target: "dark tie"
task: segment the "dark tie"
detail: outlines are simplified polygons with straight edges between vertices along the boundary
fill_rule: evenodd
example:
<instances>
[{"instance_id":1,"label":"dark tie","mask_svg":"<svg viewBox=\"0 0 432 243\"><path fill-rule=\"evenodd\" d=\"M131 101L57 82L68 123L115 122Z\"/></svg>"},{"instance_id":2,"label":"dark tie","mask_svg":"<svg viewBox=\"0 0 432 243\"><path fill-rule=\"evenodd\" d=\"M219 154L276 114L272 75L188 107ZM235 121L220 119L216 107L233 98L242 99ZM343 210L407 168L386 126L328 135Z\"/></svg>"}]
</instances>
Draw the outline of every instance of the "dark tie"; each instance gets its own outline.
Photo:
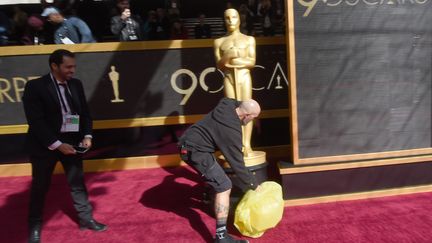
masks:
<instances>
[{"instance_id":1,"label":"dark tie","mask_svg":"<svg viewBox=\"0 0 432 243\"><path fill-rule=\"evenodd\" d=\"M75 111L72 98L71 94L69 92L67 84L63 83L59 83L59 85L60 85L64 88L64 92L66 97L66 101L70 109L71 114L75 114Z\"/></svg>"}]
</instances>

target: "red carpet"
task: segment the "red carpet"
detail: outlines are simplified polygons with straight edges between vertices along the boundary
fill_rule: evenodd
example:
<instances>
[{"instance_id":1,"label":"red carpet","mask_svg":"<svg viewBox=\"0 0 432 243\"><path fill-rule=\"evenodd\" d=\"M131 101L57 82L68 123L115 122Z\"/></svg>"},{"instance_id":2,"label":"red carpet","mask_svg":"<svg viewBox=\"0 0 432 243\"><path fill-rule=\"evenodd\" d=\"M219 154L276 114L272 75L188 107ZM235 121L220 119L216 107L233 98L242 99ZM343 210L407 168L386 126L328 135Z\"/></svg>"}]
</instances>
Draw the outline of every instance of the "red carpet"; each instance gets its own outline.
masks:
<instances>
[{"instance_id":1,"label":"red carpet","mask_svg":"<svg viewBox=\"0 0 432 243\"><path fill-rule=\"evenodd\" d=\"M100 242L106 243L159 242L211 242L214 231L214 220L209 214L208 207L198 200L203 190L201 185L196 184L200 177L185 167L153 169L87 174L86 180L97 220L109 225L108 231L98 233L87 231L80 231L76 225L74 212L64 176L60 175L54 176L52 186L47 198L42 239L44 243L54 243L83 242L87 243ZM432 193L420 193L409 195L375 199L292 207L285 208L284 218L277 228L267 231L260 239L248 239L252 242L369 242L432 242ZM17 243L26 242L27 232L26 220L28 203L30 177L0 178L0 242Z\"/></svg>"}]
</instances>

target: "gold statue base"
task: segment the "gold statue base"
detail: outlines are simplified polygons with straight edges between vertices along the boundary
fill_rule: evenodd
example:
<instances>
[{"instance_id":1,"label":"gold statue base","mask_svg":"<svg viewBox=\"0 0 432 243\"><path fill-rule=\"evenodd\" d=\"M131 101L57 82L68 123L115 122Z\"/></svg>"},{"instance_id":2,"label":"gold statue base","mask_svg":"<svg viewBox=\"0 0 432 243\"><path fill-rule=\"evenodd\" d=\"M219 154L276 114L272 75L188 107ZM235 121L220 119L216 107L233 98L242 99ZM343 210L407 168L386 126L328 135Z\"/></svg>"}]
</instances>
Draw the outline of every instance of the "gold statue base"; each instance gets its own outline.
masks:
<instances>
[{"instance_id":1,"label":"gold statue base","mask_svg":"<svg viewBox=\"0 0 432 243\"><path fill-rule=\"evenodd\" d=\"M252 151L252 153L249 153L247 157L244 157L244 159L246 167L250 167L260 165L264 163L266 163L266 152L262 151ZM229 163L224 159L226 158L222 155L221 154L218 158L223 168L230 168L230 167Z\"/></svg>"},{"instance_id":2,"label":"gold statue base","mask_svg":"<svg viewBox=\"0 0 432 243\"><path fill-rule=\"evenodd\" d=\"M120 103L125 101L122 99L115 99L110 101L112 102L110 103Z\"/></svg>"}]
</instances>

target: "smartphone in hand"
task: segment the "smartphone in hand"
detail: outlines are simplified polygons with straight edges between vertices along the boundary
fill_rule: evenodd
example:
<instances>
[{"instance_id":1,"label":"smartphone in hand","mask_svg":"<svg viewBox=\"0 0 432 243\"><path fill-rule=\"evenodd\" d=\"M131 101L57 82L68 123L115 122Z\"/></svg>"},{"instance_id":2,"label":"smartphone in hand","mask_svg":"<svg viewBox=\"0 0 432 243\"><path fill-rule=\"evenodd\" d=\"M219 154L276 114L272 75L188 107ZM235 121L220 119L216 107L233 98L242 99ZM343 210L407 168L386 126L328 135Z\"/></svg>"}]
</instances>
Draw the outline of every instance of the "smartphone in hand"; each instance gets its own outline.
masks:
<instances>
[{"instance_id":1,"label":"smartphone in hand","mask_svg":"<svg viewBox=\"0 0 432 243\"><path fill-rule=\"evenodd\" d=\"M89 148L78 146L73 146L73 147L76 151L76 153L82 153L82 154L88 151L89 149Z\"/></svg>"}]
</instances>

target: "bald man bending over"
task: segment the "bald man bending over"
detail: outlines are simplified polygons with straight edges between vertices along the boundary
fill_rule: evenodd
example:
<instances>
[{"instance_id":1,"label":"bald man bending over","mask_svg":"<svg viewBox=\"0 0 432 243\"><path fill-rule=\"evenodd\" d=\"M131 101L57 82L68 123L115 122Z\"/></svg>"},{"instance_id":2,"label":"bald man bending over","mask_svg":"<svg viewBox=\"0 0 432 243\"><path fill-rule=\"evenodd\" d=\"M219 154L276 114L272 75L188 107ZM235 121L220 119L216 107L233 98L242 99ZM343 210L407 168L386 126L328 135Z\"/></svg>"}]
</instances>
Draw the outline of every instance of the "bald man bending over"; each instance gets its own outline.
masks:
<instances>
[{"instance_id":1,"label":"bald man bending over","mask_svg":"<svg viewBox=\"0 0 432 243\"><path fill-rule=\"evenodd\" d=\"M254 100L239 101L228 98L223 98L214 109L201 120L187 129L181 138L179 143L180 155L183 160L197 171L214 190L216 194L214 207L216 219L216 233L215 242L219 243L232 242L249 242L246 240L234 240L228 233L226 228L229 209L229 201L232 185L231 181L217 162L213 154L216 150L220 150L241 182L240 188L244 191L250 189L255 190L258 186L255 179L245 165L242 150L242 125L247 124L259 115L261 110L259 104Z\"/></svg>"}]
</instances>

